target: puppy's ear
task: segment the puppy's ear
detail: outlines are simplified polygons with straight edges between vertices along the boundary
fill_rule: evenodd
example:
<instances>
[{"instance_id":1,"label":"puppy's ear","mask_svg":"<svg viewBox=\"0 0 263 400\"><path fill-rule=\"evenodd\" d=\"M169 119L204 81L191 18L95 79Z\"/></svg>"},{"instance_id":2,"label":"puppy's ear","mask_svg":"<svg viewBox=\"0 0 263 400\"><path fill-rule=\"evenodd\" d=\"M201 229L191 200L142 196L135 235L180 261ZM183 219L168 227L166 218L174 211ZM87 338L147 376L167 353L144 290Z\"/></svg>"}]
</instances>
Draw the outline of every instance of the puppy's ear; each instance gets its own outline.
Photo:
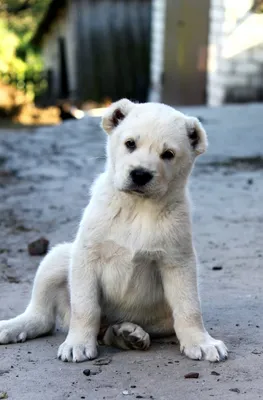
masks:
<instances>
[{"instance_id":1,"label":"puppy's ear","mask_svg":"<svg viewBox=\"0 0 263 400\"><path fill-rule=\"evenodd\" d=\"M122 99L112 104L106 111L102 119L102 121L101 125L105 132L109 134L115 129L128 114L135 105L134 103L127 99Z\"/></svg>"},{"instance_id":2,"label":"puppy's ear","mask_svg":"<svg viewBox=\"0 0 263 400\"><path fill-rule=\"evenodd\" d=\"M202 125L198 119L194 117L188 117L187 122L187 131L188 139L193 150L196 156L201 154L205 152L207 148L208 144L207 137L206 133Z\"/></svg>"}]
</instances>

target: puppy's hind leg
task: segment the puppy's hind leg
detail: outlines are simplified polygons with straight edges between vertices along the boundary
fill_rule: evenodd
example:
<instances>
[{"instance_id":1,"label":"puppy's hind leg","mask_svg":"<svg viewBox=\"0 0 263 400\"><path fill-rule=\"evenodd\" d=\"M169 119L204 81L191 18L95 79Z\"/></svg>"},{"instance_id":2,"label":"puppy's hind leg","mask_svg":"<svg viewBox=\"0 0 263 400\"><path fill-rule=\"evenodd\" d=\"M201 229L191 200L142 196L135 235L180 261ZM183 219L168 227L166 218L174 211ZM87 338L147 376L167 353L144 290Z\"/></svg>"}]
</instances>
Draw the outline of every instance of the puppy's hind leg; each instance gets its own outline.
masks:
<instances>
[{"instance_id":1,"label":"puppy's hind leg","mask_svg":"<svg viewBox=\"0 0 263 400\"><path fill-rule=\"evenodd\" d=\"M150 337L148 333L144 331L141 327L135 324L127 322L123 322L125 323L116 324L109 327L106 332L103 338L103 344L114 346L125 350L129 349L138 350L147 350L150 346Z\"/></svg>"},{"instance_id":2,"label":"puppy's hind leg","mask_svg":"<svg viewBox=\"0 0 263 400\"><path fill-rule=\"evenodd\" d=\"M9 320L0 321L0 344L15 343L20 342L50 333L54 327L56 319L56 313L59 312L64 319L69 319L70 308L67 284L68 267L70 259L71 244L66 243L57 246L49 252L40 264L35 278L30 302L24 313L16 317Z\"/></svg>"}]
</instances>

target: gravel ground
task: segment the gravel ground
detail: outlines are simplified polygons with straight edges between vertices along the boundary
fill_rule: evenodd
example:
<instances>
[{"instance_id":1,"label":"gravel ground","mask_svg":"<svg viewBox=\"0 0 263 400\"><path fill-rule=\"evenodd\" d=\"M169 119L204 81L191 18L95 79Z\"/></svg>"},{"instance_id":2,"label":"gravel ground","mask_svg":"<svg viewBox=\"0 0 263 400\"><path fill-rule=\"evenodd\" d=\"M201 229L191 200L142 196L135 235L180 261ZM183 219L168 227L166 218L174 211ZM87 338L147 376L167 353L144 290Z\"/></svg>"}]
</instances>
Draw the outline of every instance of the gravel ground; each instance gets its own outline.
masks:
<instances>
[{"instance_id":1,"label":"gravel ground","mask_svg":"<svg viewBox=\"0 0 263 400\"><path fill-rule=\"evenodd\" d=\"M263 367L262 298L263 222L263 106L256 104L213 109L201 108L184 109L187 113L200 117L208 132L210 144L208 153L198 160L191 181L191 190L194 203L194 229L196 245L200 260L200 291L205 322L208 330L216 337L224 339L230 350L229 360L223 363L215 364L190 360L181 355L173 339L155 341L148 352L126 352L102 347L100 351L101 365L94 361L78 364L66 364L56 359L57 346L63 341L65 333L59 331L53 336L15 345L0 346L0 397L14 400L115 399L134 399L139 398L161 400L187 399L246 399L253 400L263 397L262 371ZM90 182L102 169L105 158L103 145L105 137L99 128L99 120L85 117L82 121L71 121L56 127L25 131L0 131L0 240L0 320L11 317L22 311L28 302L33 278L41 257L28 256L27 244L43 235L50 240L50 245L73 238L83 209L88 202ZM199 378L185 380L184 375L191 372L199 372ZM83 374L83 369L91 369L90 377Z\"/></svg>"}]
</instances>

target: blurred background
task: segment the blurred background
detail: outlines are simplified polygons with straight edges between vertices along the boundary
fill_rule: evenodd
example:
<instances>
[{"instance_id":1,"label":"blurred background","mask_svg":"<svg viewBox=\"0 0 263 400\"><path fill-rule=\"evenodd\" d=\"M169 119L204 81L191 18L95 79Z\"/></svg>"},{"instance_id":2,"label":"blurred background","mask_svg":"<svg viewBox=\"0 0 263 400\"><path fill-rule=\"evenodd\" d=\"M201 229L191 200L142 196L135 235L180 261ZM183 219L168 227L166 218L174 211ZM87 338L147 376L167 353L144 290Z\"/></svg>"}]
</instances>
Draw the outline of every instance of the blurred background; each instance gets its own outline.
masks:
<instances>
[{"instance_id":1,"label":"blurred background","mask_svg":"<svg viewBox=\"0 0 263 400\"><path fill-rule=\"evenodd\" d=\"M54 124L68 118L80 118L86 113L100 115L104 107L123 96L138 101L161 101L173 105L199 105L218 106L225 103L258 102L263 100L263 0L35 0L0 0L0 124L16 123L23 124Z\"/></svg>"}]
</instances>

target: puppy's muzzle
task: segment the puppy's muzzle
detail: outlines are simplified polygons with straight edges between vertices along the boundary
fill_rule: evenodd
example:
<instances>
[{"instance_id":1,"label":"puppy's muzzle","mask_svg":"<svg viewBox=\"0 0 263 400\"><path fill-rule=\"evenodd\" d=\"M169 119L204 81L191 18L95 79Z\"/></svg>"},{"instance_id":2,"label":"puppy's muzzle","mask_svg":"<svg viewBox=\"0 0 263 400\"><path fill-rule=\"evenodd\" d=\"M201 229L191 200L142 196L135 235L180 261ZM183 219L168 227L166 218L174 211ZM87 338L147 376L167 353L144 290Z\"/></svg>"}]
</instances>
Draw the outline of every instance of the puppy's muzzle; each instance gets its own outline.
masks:
<instances>
[{"instance_id":1,"label":"puppy's muzzle","mask_svg":"<svg viewBox=\"0 0 263 400\"><path fill-rule=\"evenodd\" d=\"M150 172L142 168L136 168L130 172L130 176L132 180L133 183L138 186L143 186L150 182L152 179L153 178L153 174Z\"/></svg>"}]
</instances>

